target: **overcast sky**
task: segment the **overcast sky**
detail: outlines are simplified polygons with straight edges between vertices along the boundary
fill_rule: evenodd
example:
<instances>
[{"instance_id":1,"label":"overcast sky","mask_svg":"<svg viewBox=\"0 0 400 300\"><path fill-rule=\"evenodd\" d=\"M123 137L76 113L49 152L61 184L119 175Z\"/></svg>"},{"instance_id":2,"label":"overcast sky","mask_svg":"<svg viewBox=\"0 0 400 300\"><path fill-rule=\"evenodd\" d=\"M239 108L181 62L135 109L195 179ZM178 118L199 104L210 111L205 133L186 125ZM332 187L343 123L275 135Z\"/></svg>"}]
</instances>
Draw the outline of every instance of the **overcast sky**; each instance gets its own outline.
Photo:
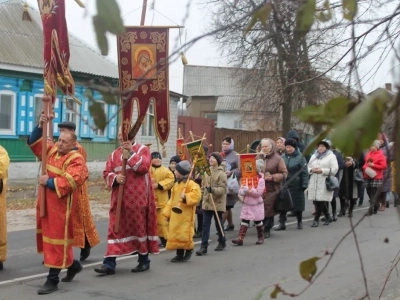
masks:
<instances>
[{"instance_id":1,"label":"overcast sky","mask_svg":"<svg viewBox=\"0 0 400 300\"><path fill-rule=\"evenodd\" d=\"M188 0L156 0L155 11L148 7L145 25L183 25L186 27L180 31L180 37L182 44L189 40L202 34L208 30L211 17L207 8L202 5L193 3L190 8L189 13L189 17L184 25L182 21L185 15ZM86 4L88 15L84 16L85 10L81 8L72 0L66 0L67 6L67 20L69 31L80 38L96 49L98 49L97 45L91 17L96 13L95 0L80 0ZM194 65L221 66L227 66L225 61L220 57L217 46L209 39L203 39L191 48L187 50L186 54L189 64ZM378 87L383 87L386 82L391 82L392 78L390 70L393 68L393 63L392 56L389 56L381 65L380 69L376 75L364 83L364 92L368 92ZM121 9L125 25L140 25L140 20L142 0L117 0ZM170 69L170 89L178 93L182 93L183 66L180 60L171 64ZM117 50L115 37L110 35L109 38L109 58L117 63ZM179 29L170 29L170 54L176 46L180 46L179 41ZM361 66L361 70L367 72L379 56L379 52L377 52ZM37 6L37 0L27 0L33 6ZM154 0L148 0L149 6Z\"/></svg>"}]
</instances>

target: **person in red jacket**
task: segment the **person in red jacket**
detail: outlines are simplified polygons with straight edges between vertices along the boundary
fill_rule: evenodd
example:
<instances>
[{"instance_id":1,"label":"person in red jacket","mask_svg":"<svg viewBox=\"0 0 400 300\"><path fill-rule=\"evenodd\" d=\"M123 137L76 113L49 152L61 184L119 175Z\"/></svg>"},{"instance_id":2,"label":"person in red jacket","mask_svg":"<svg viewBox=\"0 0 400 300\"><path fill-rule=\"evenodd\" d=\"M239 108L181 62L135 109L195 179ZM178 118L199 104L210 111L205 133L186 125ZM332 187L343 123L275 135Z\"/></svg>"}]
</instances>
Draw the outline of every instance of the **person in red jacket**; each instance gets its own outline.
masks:
<instances>
[{"instance_id":1,"label":"person in red jacket","mask_svg":"<svg viewBox=\"0 0 400 300\"><path fill-rule=\"evenodd\" d=\"M379 203L382 203L379 198L381 193L379 191L382 186L383 182L383 175L384 171L387 167L386 157L383 152L379 149L380 145L380 141L375 140L370 148L370 151L366 154L365 159L365 163L363 167L364 179L364 184L368 195L370 199L370 207L368 211L368 215L376 214L379 208Z\"/></svg>"}]
</instances>

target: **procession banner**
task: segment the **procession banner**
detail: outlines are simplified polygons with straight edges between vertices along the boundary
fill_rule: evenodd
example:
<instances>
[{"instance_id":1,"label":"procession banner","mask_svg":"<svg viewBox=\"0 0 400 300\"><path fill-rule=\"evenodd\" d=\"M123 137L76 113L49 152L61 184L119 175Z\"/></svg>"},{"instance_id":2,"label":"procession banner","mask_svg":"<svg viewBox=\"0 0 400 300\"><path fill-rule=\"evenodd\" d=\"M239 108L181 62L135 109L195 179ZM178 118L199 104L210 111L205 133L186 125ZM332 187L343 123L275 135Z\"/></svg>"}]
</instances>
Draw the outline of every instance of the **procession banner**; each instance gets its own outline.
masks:
<instances>
[{"instance_id":1,"label":"procession banner","mask_svg":"<svg viewBox=\"0 0 400 300\"><path fill-rule=\"evenodd\" d=\"M186 155L185 154L185 146L182 144L184 144L184 140L183 138L179 138L176 140L176 144L177 154L180 158L181 160L185 160Z\"/></svg>"},{"instance_id":2,"label":"procession banner","mask_svg":"<svg viewBox=\"0 0 400 300\"><path fill-rule=\"evenodd\" d=\"M135 101L137 103L138 117L135 123L131 128L129 134L130 138L136 136L146 116L147 111L151 102L153 102L155 107L154 116L154 122L155 132L159 138L162 145L167 141L170 128L169 103L169 79L168 68L169 28L139 26L135 27L126 27L126 34L117 38L118 50L118 58L120 85L121 90L134 89L126 101L128 105L126 116L132 111L129 122L124 116L123 124L131 122L133 111L131 104Z\"/></svg>"},{"instance_id":3,"label":"procession banner","mask_svg":"<svg viewBox=\"0 0 400 300\"><path fill-rule=\"evenodd\" d=\"M241 185L244 186L248 186L249 188L253 188L251 187L257 188L258 182L258 176L256 164L256 155L258 154L253 153L255 154L240 154L240 168L242 176L241 179Z\"/></svg>"},{"instance_id":4,"label":"procession banner","mask_svg":"<svg viewBox=\"0 0 400 300\"><path fill-rule=\"evenodd\" d=\"M70 54L68 32L65 14L65 0L50 0L46 1L42 0L38 0L38 4L41 16L43 27L44 55L44 80L45 94L51 97L54 104L57 93L57 86L65 95L69 95L73 96L75 92L74 81L69 69L69 64Z\"/></svg>"},{"instance_id":5,"label":"procession banner","mask_svg":"<svg viewBox=\"0 0 400 300\"><path fill-rule=\"evenodd\" d=\"M211 175L211 171L210 170L209 165L205 151L203 147L202 142L204 140L200 140L189 143L187 143L186 146L188 150L191 160L194 161L197 155L197 158L195 166L196 174L200 173L201 174L208 173L206 174Z\"/></svg>"}]
</instances>

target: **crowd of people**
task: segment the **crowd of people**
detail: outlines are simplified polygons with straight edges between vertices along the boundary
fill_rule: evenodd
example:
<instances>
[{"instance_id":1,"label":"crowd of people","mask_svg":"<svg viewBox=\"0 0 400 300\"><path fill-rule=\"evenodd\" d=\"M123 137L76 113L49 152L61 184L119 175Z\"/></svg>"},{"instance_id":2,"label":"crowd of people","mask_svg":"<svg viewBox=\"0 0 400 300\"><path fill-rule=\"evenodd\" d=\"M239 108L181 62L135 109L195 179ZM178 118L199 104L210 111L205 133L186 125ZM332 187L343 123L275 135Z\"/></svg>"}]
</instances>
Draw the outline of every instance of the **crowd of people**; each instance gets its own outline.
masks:
<instances>
[{"instance_id":1,"label":"crowd of people","mask_svg":"<svg viewBox=\"0 0 400 300\"><path fill-rule=\"evenodd\" d=\"M241 203L240 224L237 237L230 242L237 247L243 245L247 231L253 224L257 232L256 245L262 245L271 235L271 230L280 231L285 230L288 215L297 217L297 230L303 230L302 219L306 200L312 201L314 206L312 228L319 227L320 221L327 225L346 215L352 218L354 206L363 205L365 188L370 200L367 215L373 215L389 206L389 193L393 194L395 207L400 203L394 185L395 168L393 156L394 148L385 135L380 133L367 152L356 158L345 156L328 140L319 141L315 152L309 157L302 154L305 147L296 131L290 131L286 138L280 137L275 140L266 137L260 141L254 160L256 180L250 185L241 180L242 172L238 153L234 149L234 141L230 136L223 139L220 152L209 153L204 145L211 173L196 174L194 165L189 160L181 160L179 156L171 157L168 168L163 166L161 153L151 151L147 146L137 143L132 136L128 141L123 141L120 127L118 135L121 146L109 155L103 174L107 187L111 192L106 252L102 264L93 270L100 275L115 275L118 257L127 255L138 254L138 264L131 272L143 272L150 269L150 254L158 253L161 247L176 251L171 263L181 263L189 261L193 254L200 257L207 255L213 218L219 241L214 251L223 251L227 244L225 232L236 230L232 210L237 203ZM62 281L69 282L82 270L82 264L73 257L73 247L81 248L80 262L90 256L90 249L99 243L99 237L91 215L87 189L88 171L84 149L78 144L74 124L69 122L59 123L60 135L57 142L42 140L43 124L49 121L42 114L38 125L30 135L27 142L33 153L40 158L43 151L47 152L46 174L39 177L38 183L41 187L37 203L37 251L43 254L43 263L50 269L45 284L38 290L38 294L50 294L58 289L60 269L68 268ZM0 146L0 271L6 258L6 243L5 194L9 161L6 150ZM194 253L195 238L202 239L199 249ZM277 206L282 200L290 204L285 206ZM337 214L337 197L340 201L340 210ZM275 227L274 219L278 214L278 223ZM41 200L45 195L45 203Z\"/></svg>"}]
</instances>

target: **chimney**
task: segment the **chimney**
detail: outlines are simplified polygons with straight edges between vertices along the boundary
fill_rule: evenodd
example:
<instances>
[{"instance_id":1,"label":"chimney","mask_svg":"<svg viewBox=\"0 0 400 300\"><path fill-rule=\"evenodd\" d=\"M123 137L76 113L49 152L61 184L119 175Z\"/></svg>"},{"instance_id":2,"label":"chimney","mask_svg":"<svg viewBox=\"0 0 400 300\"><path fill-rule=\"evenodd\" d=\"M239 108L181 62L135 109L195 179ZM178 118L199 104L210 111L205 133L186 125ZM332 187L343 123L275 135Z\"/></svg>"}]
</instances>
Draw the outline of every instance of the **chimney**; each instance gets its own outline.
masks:
<instances>
[{"instance_id":1,"label":"chimney","mask_svg":"<svg viewBox=\"0 0 400 300\"><path fill-rule=\"evenodd\" d=\"M385 89L388 91L392 91L392 84L390 83L385 83Z\"/></svg>"}]
</instances>

